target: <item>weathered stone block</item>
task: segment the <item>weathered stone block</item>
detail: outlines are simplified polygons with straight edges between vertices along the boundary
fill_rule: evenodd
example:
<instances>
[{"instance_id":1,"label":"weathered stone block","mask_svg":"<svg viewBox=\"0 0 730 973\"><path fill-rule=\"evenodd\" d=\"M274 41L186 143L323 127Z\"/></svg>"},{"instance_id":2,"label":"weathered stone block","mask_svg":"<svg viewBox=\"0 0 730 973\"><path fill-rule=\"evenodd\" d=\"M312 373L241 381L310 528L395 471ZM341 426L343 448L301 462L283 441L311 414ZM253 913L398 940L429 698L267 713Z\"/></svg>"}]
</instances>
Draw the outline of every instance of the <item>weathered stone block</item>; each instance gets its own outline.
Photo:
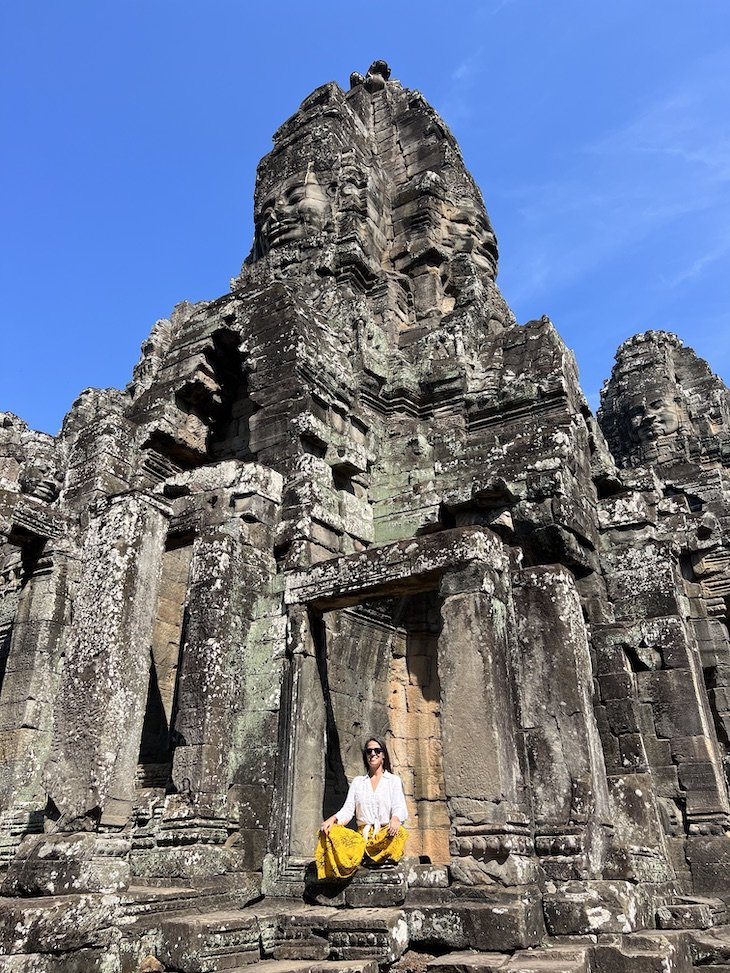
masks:
<instances>
[{"instance_id":1,"label":"weathered stone block","mask_svg":"<svg viewBox=\"0 0 730 973\"><path fill-rule=\"evenodd\" d=\"M593 969L591 959L593 952L592 947L583 947L567 948L557 945L530 951L520 951L508 960L503 969L512 973L592 973Z\"/></svg>"},{"instance_id":2,"label":"weathered stone block","mask_svg":"<svg viewBox=\"0 0 730 973\"><path fill-rule=\"evenodd\" d=\"M427 966L427 970L432 970L436 973L485 973L495 973L499 970L503 970L510 957L510 954L491 951L478 952L470 951L461 951L457 950L431 960Z\"/></svg>"},{"instance_id":3,"label":"weathered stone block","mask_svg":"<svg viewBox=\"0 0 730 973\"><path fill-rule=\"evenodd\" d=\"M610 700L625 700L632 696L634 692L634 681L631 673L622 671L618 672L607 673L599 676L598 681L601 698L604 703Z\"/></svg>"},{"instance_id":4,"label":"weathered stone block","mask_svg":"<svg viewBox=\"0 0 730 973\"><path fill-rule=\"evenodd\" d=\"M642 622L641 629L643 640L651 647L660 653L664 667L668 669L688 669L691 656L691 649L688 639L687 632L680 618L673 616L663 618L648 619Z\"/></svg>"},{"instance_id":5,"label":"weathered stone block","mask_svg":"<svg viewBox=\"0 0 730 973\"><path fill-rule=\"evenodd\" d=\"M84 892L115 892L128 887L130 872L129 861L130 839L85 833L32 836L25 838L9 868L2 886L4 895L21 895L60 896Z\"/></svg>"},{"instance_id":6,"label":"weathered stone block","mask_svg":"<svg viewBox=\"0 0 730 973\"><path fill-rule=\"evenodd\" d=\"M449 876L448 869L443 865L424 864L406 859L402 864L409 889L426 889L447 888L449 884Z\"/></svg>"},{"instance_id":7,"label":"weathered stone block","mask_svg":"<svg viewBox=\"0 0 730 973\"><path fill-rule=\"evenodd\" d=\"M66 953L85 949L108 948L116 938L115 927L119 921L119 897L111 894L98 894L82 895L74 894L33 899L21 898L9 898L0 900L3 918L0 928L0 955Z\"/></svg>"},{"instance_id":8,"label":"weathered stone block","mask_svg":"<svg viewBox=\"0 0 730 973\"><path fill-rule=\"evenodd\" d=\"M639 733L638 708L634 700L630 698L616 698L605 701L605 706L608 722L612 732L616 735L631 733Z\"/></svg>"},{"instance_id":9,"label":"weathered stone block","mask_svg":"<svg viewBox=\"0 0 730 973\"><path fill-rule=\"evenodd\" d=\"M686 842L686 854L691 870L694 891L700 894L714 894L727 901L730 884L730 838L723 836L712 837L690 836Z\"/></svg>"},{"instance_id":10,"label":"weathered stone block","mask_svg":"<svg viewBox=\"0 0 730 973\"><path fill-rule=\"evenodd\" d=\"M689 973L693 970L688 937L683 933L658 933L653 936L624 936L620 944L603 946L600 942L594 949L593 965L596 973Z\"/></svg>"},{"instance_id":11,"label":"weathered stone block","mask_svg":"<svg viewBox=\"0 0 730 973\"><path fill-rule=\"evenodd\" d=\"M695 702L695 684L692 674L689 670L672 669L653 672L643 672L636 675L640 700L653 703L654 711L654 720L658 736L667 738L703 735L704 729L700 712Z\"/></svg>"},{"instance_id":12,"label":"weathered stone block","mask_svg":"<svg viewBox=\"0 0 730 973\"><path fill-rule=\"evenodd\" d=\"M330 917L327 924L330 944L330 954L333 959L350 961L356 959L375 957L379 963L392 963L402 955L409 943L409 928L403 912L397 909L378 909L363 908L355 910L341 910Z\"/></svg>"},{"instance_id":13,"label":"weathered stone block","mask_svg":"<svg viewBox=\"0 0 730 973\"><path fill-rule=\"evenodd\" d=\"M656 913L657 929L705 929L718 925L724 924L727 916L725 904L722 900L716 899L679 899L658 908Z\"/></svg>"},{"instance_id":14,"label":"weathered stone block","mask_svg":"<svg viewBox=\"0 0 730 973\"><path fill-rule=\"evenodd\" d=\"M554 892L544 892L543 905L547 930L552 935L592 935L617 932L626 933L655 926L650 894L639 886L626 882L592 881L588 882L570 882L558 887Z\"/></svg>"},{"instance_id":15,"label":"weathered stone block","mask_svg":"<svg viewBox=\"0 0 730 973\"><path fill-rule=\"evenodd\" d=\"M163 965L195 973L214 973L234 967L256 962L260 956L260 937L258 920L254 914L217 912L209 915L166 918L161 921L161 943L157 957Z\"/></svg>"},{"instance_id":16,"label":"weathered stone block","mask_svg":"<svg viewBox=\"0 0 730 973\"><path fill-rule=\"evenodd\" d=\"M85 948L63 953L36 953L11 956L0 958L0 972L5 973L106 973L116 958L108 948L90 949Z\"/></svg>"},{"instance_id":17,"label":"weathered stone block","mask_svg":"<svg viewBox=\"0 0 730 973\"><path fill-rule=\"evenodd\" d=\"M408 918L408 928L411 943L459 949L467 946L479 950L509 951L536 945L545 933L539 897L533 894L527 893L521 897L495 896L494 902L455 902L451 904L418 908L404 908Z\"/></svg>"},{"instance_id":18,"label":"weathered stone block","mask_svg":"<svg viewBox=\"0 0 730 973\"><path fill-rule=\"evenodd\" d=\"M242 873L247 875L245 858L242 850L211 844L192 843L175 846L170 846L133 851L130 857L130 866L133 874L141 878L202 879L230 873Z\"/></svg>"}]
</instances>

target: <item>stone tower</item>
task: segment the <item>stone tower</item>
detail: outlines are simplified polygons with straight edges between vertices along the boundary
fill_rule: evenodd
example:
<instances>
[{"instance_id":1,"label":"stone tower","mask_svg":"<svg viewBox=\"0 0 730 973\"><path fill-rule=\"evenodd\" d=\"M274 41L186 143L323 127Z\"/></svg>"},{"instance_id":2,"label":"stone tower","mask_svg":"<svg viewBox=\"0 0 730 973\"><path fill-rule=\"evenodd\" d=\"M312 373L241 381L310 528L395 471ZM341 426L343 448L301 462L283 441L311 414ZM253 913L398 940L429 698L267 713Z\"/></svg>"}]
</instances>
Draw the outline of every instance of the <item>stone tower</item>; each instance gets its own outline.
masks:
<instances>
[{"instance_id":1,"label":"stone tower","mask_svg":"<svg viewBox=\"0 0 730 973\"><path fill-rule=\"evenodd\" d=\"M690 970L692 955L724 961L722 932L696 932L723 922L730 862L727 776L730 682L727 623L730 582L729 392L702 361L670 335L653 331L623 344L596 423L579 388L575 361L547 317L518 326L496 285L498 246L484 204L449 130L421 95L402 87L379 60L345 92L334 82L315 90L278 132L256 175L254 245L228 295L197 305L182 304L153 328L127 390L86 390L74 404L57 439L34 432L10 413L0 422L0 849L4 870L1 944L14 971L215 971L279 959L290 969L373 969L396 961L406 948L490 950L493 968L563 970ZM409 846L404 865L331 886L314 881L310 859L319 822L340 805L368 732L386 737L409 803ZM537 945L553 948L549 965L527 966Z\"/></svg>"}]
</instances>

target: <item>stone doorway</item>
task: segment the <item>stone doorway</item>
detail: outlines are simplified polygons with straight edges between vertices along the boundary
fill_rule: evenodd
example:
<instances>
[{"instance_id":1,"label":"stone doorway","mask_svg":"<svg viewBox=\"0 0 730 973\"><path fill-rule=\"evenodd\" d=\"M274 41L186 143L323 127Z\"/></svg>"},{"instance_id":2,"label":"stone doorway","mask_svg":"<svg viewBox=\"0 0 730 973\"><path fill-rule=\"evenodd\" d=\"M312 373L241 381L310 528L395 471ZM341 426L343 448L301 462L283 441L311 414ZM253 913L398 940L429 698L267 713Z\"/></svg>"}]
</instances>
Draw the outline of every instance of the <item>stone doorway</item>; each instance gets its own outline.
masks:
<instances>
[{"instance_id":1,"label":"stone doorway","mask_svg":"<svg viewBox=\"0 0 730 973\"><path fill-rule=\"evenodd\" d=\"M296 761L313 792L314 800L296 803L292 827L295 852L306 856L305 842L312 844L321 819L337 811L344 801L348 780L364 772L360 748L368 733L384 738L390 753L393 771L403 779L409 812L407 856L442 865L449 862L449 817L447 812L442 758L440 692L437 652L441 621L437 592L426 591L397 597L372 599L345 608L310 614L310 625L317 669L316 693L308 693L306 708L307 741L322 740L322 770L319 786L308 762Z\"/></svg>"},{"instance_id":2,"label":"stone doorway","mask_svg":"<svg viewBox=\"0 0 730 973\"><path fill-rule=\"evenodd\" d=\"M277 766L272 832L263 874L266 895L298 894L304 887L320 821L341 805L348 779L363 772L360 748L368 734L384 735L392 749L393 769L402 776L409 792L412 838L406 854L427 857L439 868L447 864L468 884L492 882L492 858L511 848L519 870L530 847L528 810L522 803L524 788L514 730L514 710L504 618L510 610L506 560L500 540L480 528L457 528L328 560L287 576L283 598L288 611L287 668L279 720L284 746Z\"/></svg>"}]
</instances>

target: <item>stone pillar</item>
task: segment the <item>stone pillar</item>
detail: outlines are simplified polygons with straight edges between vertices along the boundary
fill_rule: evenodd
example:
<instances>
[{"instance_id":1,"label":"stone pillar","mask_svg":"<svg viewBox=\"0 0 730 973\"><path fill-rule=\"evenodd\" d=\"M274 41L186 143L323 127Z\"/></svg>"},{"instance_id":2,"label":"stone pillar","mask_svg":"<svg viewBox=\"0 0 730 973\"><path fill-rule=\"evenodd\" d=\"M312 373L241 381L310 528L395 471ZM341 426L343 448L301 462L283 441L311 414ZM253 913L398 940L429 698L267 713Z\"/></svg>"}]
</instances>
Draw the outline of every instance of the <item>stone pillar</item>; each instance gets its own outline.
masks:
<instances>
[{"instance_id":1,"label":"stone pillar","mask_svg":"<svg viewBox=\"0 0 730 973\"><path fill-rule=\"evenodd\" d=\"M605 623L593 625L592 634L598 691L598 698L595 709L606 765L613 838L613 848L604 873L607 878L635 883L645 881L657 882L674 880L674 872L686 871L683 849L683 831L678 810L663 794L669 754L668 743L647 732L642 723L640 706L636 693L636 673L632 670L631 660L640 665L640 657L650 663L654 654L642 648L635 628L628 624ZM677 823L679 847L676 855L672 855L672 834L676 834Z\"/></svg>"},{"instance_id":2,"label":"stone pillar","mask_svg":"<svg viewBox=\"0 0 730 973\"><path fill-rule=\"evenodd\" d=\"M178 686L178 700L174 726L175 749L172 773L173 784L185 809L183 817L193 810L204 817L219 818L224 817L231 729L231 709L233 696L232 649L243 641L243 621L237 610L237 591L242 570L240 545L233 525L207 527L194 541L187 602L187 614Z\"/></svg>"},{"instance_id":3,"label":"stone pillar","mask_svg":"<svg viewBox=\"0 0 730 973\"><path fill-rule=\"evenodd\" d=\"M287 663L281 699L279 739L281 748L278 759L270 834L270 852L265 859L263 891L267 896L301 895L304 888L303 865L312 859L322 812L325 785L326 729L326 708L311 620L307 607L293 604L289 609L287 629Z\"/></svg>"},{"instance_id":4,"label":"stone pillar","mask_svg":"<svg viewBox=\"0 0 730 973\"><path fill-rule=\"evenodd\" d=\"M22 588L13 626L11 644L0 697L0 762L4 769L0 784L0 810L6 825L2 829L5 835L25 825L25 830L32 830L32 817L42 817L46 799L42 784L42 772L51 744L55 696L59 684L64 644L71 622L71 596L69 587L78 568L78 550L67 540L50 540L33 566L31 575Z\"/></svg>"},{"instance_id":5,"label":"stone pillar","mask_svg":"<svg viewBox=\"0 0 730 973\"><path fill-rule=\"evenodd\" d=\"M144 494L130 493L104 502L100 512L92 517L82 553L81 575L57 705L52 748L45 775L49 797L59 814L61 830L73 830L84 822L120 827L127 823L134 799L134 784L149 678L150 648L166 529L166 506Z\"/></svg>"},{"instance_id":6,"label":"stone pillar","mask_svg":"<svg viewBox=\"0 0 730 973\"><path fill-rule=\"evenodd\" d=\"M513 578L518 637L517 684L522 731L528 761L537 854L548 877L558 881L600 877L608 842L609 802L603 753L593 708L593 675L586 629L572 574L563 566L540 566L517 572Z\"/></svg>"},{"instance_id":7,"label":"stone pillar","mask_svg":"<svg viewBox=\"0 0 730 973\"><path fill-rule=\"evenodd\" d=\"M326 712L324 696L316 655L316 649L307 612L305 608L296 608L291 617L292 679L292 725L295 738L290 772L292 776L291 797L292 816L289 843L289 855L296 859L311 859L319 825L322 819L325 775L326 735Z\"/></svg>"},{"instance_id":8,"label":"stone pillar","mask_svg":"<svg viewBox=\"0 0 730 973\"><path fill-rule=\"evenodd\" d=\"M21 550L18 546L8 543L2 533L2 518L0 514L0 688L3 683L9 656L12 634L18 607L23 577L23 562Z\"/></svg>"},{"instance_id":9,"label":"stone pillar","mask_svg":"<svg viewBox=\"0 0 730 973\"><path fill-rule=\"evenodd\" d=\"M666 759L665 790L668 796L686 796L686 814L691 830L723 832L728 828L730 807L717 738L709 706L698 648L690 632L689 609L677 563L677 551L671 543L652 541L635 548L617 548L612 556L617 568L607 578L609 595L616 606L616 617L633 623L632 653L637 661L635 675L641 712L641 728L645 740L654 737L665 742Z\"/></svg>"},{"instance_id":10,"label":"stone pillar","mask_svg":"<svg viewBox=\"0 0 730 973\"><path fill-rule=\"evenodd\" d=\"M240 830L239 846L246 868L261 869L271 828L271 818L276 766L280 756L279 739L279 715L286 649L286 617L283 613L280 595L262 591L257 601L257 617L251 621L246 637L241 660L241 688L234 724L234 762L231 767L231 787L228 792L229 812L235 812Z\"/></svg>"},{"instance_id":11,"label":"stone pillar","mask_svg":"<svg viewBox=\"0 0 730 973\"><path fill-rule=\"evenodd\" d=\"M619 740L640 739L649 761L662 815L662 822L677 874L682 875L689 860L694 891L702 893L713 892L726 888L729 804L721 753L705 687L699 649L691 630L690 608L679 569L677 548L669 542L648 540L639 545L615 547L607 560L607 586L621 629L621 650L637 695L625 704L614 703L615 734L620 730ZM629 749L627 753L628 766L633 763ZM644 840L626 842L641 845ZM627 786L625 772L621 783Z\"/></svg>"},{"instance_id":12,"label":"stone pillar","mask_svg":"<svg viewBox=\"0 0 730 973\"><path fill-rule=\"evenodd\" d=\"M276 473L256 465L227 461L180 474L173 503L173 531L180 523L194 527L185 600L174 707L171 713L171 784L160 817L138 834L132 857L132 872L143 877L198 878L262 868L277 755L278 710L284 654L284 621L281 593L270 583L276 572L272 538L280 501L281 481Z\"/></svg>"},{"instance_id":13,"label":"stone pillar","mask_svg":"<svg viewBox=\"0 0 730 973\"><path fill-rule=\"evenodd\" d=\"M480 563L444 575L441 586L443 627L438 642L444 780L451 827L452 874L456 882L469 885L492 884L496 880L505 885L521 885L536 879L525 799L525 784L516 741L517 720L509 667L508 629L511 625L512 606L505 560L497 569Z\"/></svg>"}]
</instances>

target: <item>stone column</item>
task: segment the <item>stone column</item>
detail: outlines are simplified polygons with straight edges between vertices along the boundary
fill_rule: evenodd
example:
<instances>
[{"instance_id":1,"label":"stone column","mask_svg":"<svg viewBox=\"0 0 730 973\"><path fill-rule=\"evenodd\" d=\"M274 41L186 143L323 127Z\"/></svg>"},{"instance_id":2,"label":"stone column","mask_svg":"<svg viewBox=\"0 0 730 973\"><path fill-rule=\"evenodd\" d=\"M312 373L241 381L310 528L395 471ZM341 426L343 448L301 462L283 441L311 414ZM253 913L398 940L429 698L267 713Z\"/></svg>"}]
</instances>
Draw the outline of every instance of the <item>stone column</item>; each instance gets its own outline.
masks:
<instances>
[{"instance_id":1,"label":"stone column","mask_svg":"<svg viewBox=\"0 0 730 973\"><path fill-rule=\"evenodd\" d=\"M689 622L690 608L680 573L677 548L670 542L647 539L639 545L615 546L606 558L608 591L615 608L623 655L635 689L635 697L622 707L615 703L613 733L630 743L640 737L649 762L675 871L682 876L689 860L694 891L704 894L726 888L727 876L729 803L722 759L705 686L699 650ZM632 840L626 844L645 845L645 840ZM630 768L633 761L629 750L627 761Z\"/></svg>"},{"instance_id":2,"label":"stone column","mask_svg":"<svg viewBox=\"0 0 730 973\"><path fill-rule=\"evenodd\" d=\"M297 859L311 859L317 836L317 830L323 816L326 742L326 711L323 689L316 657L316 649L307 612L305 608L297 608L290 617L293 675L292 696L292 729L295 739L290 770L292 777L291 797L292 817L289 844L289 855Z\"/></svg>"},{"instance_id":3,"label":"stone column","mask_svg":"<svg viewBox=\"0 0 730 973\"><path fill-rule=\"evenodd\" d=\"M228 818L228 792L234 778L242 779L233 753L249 757L262 784L273 776L275 731L267 720L251 715L264 711L277 712L280 661L272 667L263 655L277 632L267 585L276 568L272 554L245 542L241 522L237 517L222 524L206 526L194 540L174 729L174 752L172 778L178 797L169 800L165 819L195 816L222 823ZM276 698L266 705L266 693L274 688Z\"/></svg>"},{"instance_id":4,"label":"stone column","mask_svg":"<svg viewBox=\"0 0 730 973\"><path fill-rule=\"evenodd\" d=\"M0 697L0 762L4 769L0 784L0 808L6 821L12 816L17 827L24 821L27 829L33 816L42 816L46 799L42 784L42 772L51 744L55 696L59 684L64 643L68 635L71 618L71 595L69 587L78 568L78 552L70 541L53 539L47 542L20 594L18 609L14 619L11 644ZM14 829L10 825L4 832Z\"/></svg>"},{"instance_id":5,"label":"stone column","mask_svg":"<svg viewBox=\"0 0 730 973\"><path fill-rule=\"evenodd\" d=\"M265 859L263 892L267 895L301 895L304 888L302 864L312 859L318 828L321 821L325 782L326 718L325 702L309 612L303 604L289 607L287 631L287 662L282 694L279 737L280 746L272 811L270 853Z\"/></svg>"},{"instance_id":6,"label":"stone column","mask_svg":"<svg viewBox=\"0 0 730 973\"><path fill-rule=\"evenodd\" d=\"M277 745L279 696L284 654L282 594L270 583L277 570L272 550L282 483L278 474L257 465L226 461L180 474L174 489L172 530L193 530L183 609L178 591L175 597L178 611L183 610L179 653L175 653L176 684L174 705L170 705L171 782L160 817L138 832L131 861L133 873L145 877L197 878L261 868L268 827ZM168 662L167 706L171 673Z\"/></svg>"},{"instance_id":7,"label":"stone column","mask_svg":"<svg viewBox=\"0 0 730 973\"><path fill-rule=\"evenodd\" d=\"M233 691L232 650L243 642L243 620L238 611L237 597L242 571L240 543L236 535L236 524L207 527L194 541L187 601L187 612L178 686L178 702L174 725L174 752L172 778L186 817L192 811L204 817L221 819L225 814Z\"/></svg>"},{"instance_id":8,"label":"stone column","mask_svg":"<svg viewBox=\"0 0 730 973\"><path fill-rule=\"evenodd\" d=\"M595 710L606 765L611 821L613 829L612 850L604 873L607 879L636 883L646 881L671 881L685 870L682 820L676 807L662 793L666 765L669 760L669 745L647 732L642 720L642 708L637 697L637 680L631 660L640 665L640 655L648 663L653 662L653 652L640 646L641 638L634 626L618 622L594 624L592 634L598 692ZM671 843L676 840L680 843L673 855Z\"/></svg>"},{"instance_id":9,"label":"stone column","mask_svg":"<svg viewBox=\"0 0 730 973\"><path fill-rule=\"evenodd\" d=\"M127 823L134 799L134 784L149 677L151 641L166 529L166 506L148 496L131 492L106 501L91 521L82 553L81 574L58 700L52 748L45 775L48 794L59 815L61 830L75 830L82 822L121 827Z\"/></svg>"},{"instance_id":10,"label":"stone column","mask_svg":"<svg viewBox=\"0 0 730 973\"><path fill-rule=\"evenodd\" d=\"M512 608L505 560L498 568L477 564L445 574L441 586L443 624L438 644L444 777L451 827L452 874L456 882L471 885L499 883L506 885L524 884L536 878L525 803L525 785L516 742L517 719L509 668L508 632Z\"/></svg>"},{"instance_id":11,"label":"stone column","mask_svg":"<svg viewBox=\"0 0 730 973\"><path fill-rule=\"evenodd\" d=\"M593 708L593 675L586 629L572 574L563 566L540 566L517 572L513 578L518 637L517 680L521 724L529 768L536 848L546 875L555 880L600 877L608 843L609 801L604 758Z\"/></svg>"}]
</instances>

